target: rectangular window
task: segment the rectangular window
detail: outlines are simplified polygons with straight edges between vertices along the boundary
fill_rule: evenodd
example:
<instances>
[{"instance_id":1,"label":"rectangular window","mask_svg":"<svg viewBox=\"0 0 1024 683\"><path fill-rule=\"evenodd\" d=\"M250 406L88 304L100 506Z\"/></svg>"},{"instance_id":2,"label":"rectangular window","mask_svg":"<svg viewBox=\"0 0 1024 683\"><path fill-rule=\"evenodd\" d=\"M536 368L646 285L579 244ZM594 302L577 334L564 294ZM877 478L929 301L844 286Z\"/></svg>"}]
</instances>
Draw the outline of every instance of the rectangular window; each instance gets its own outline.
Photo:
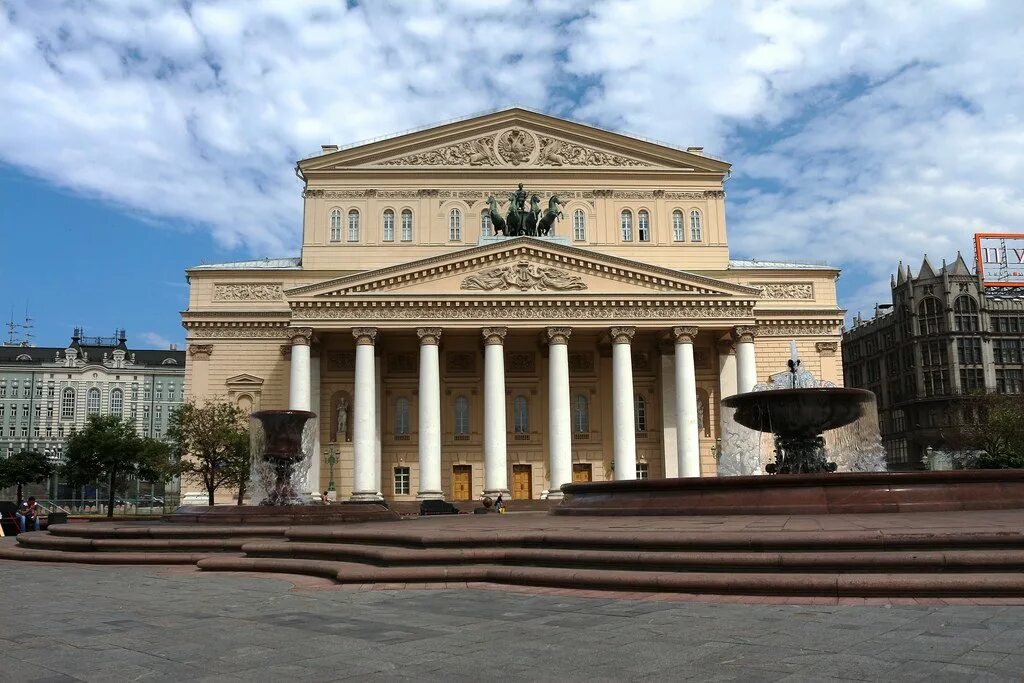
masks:
<instances>
[{"instance_id":1,"label":"rectangular window","mask_svg":"<svg viewBox=\"0 0 1024 683\"><path fill-rule=\"evenodd\" d=\"M47 397L50 398L54 398L55 396L55 387L51 384L48 388Z\"/></svg>"},{"instance_id":2,"label":"rectangular window","mask_svg":"<svg viewBox=\"0 0 1024 683\"><path fill-rule=\"evenodd\" d=\"M21 429L21 435L24 439L28 437L28 427L27 425L23 425Z\"/></svg>"},{"instance_id":3,"label":"rectangular window","mask_svg":"<svg viewBox=\"0 0 1024 683\"><path fill-rule=\"evenodd\" d=\"M64 436L64 426L62 425L58 425L57 432L58 438L63 438Z\"/></svg>"},{"instance_id":4,"label":"rectangular window","mask_svg":"<svg viewBox=\"0 0 1024 683\"><path fill-rule=\"evenodd\" d=\"M4 404L0 404L0 418L3 418L5 413L5 406Z\"/></svg>"},{"instance_id":5,"label":"rectangular window","mask_svg":"<svg viewBox=\"0 0 1024 683\"><path fill-rule=\"evenodd\" d=\"M649 479L649 467L647 463L639 462L636 465L636 479Z\"/></svg>"},{"instance_id":6,"label":"rectangular window","mask_svg":"<svg viewBox=\"0 0 1024 683\"><path fill-rule=\"evenodd\" d=\"M410 495L410 468L406 467L396 467L394 470L394 495Z\"/></svg>"},{"instance_id":7,"label":"rectangular window","mask_svg":"<svg viewBox=\"0 0 1024 683\"><path fill-rule=\"evenodd\" d=\"M36 418L40 418L41 416L41 412L42 406L38 404L34 406L34 417Z\"/></svg>"},{"instance_id":8,"label":"rectangular window","mask_svg":"<svg viewBox=\"0 0 1024 683\"><path fill-rule=\"evenodd\" d=\"M6 397L7 395L7 389L5 385L0 385L0 398Z\"/></svg>"},{"instance_id":9,"label":"rectangular window","mask_svg":"<svg viewBox=\"0 0 1024 683\"><path fill-rule=\"evenodd\" d=\"M893 420L894 432L899 433L906 430L906 419L904 411L901 409L893 410Z\"/></svg>"},{"instance_id":10,"label":"rectangular window","mask_svg":"<svg viewBox=\"0 0 1024 683\"><path fill-rule=\"evenodd\" d=\"M168 391L168 401L172 401L171 402L175 401L175 388L169 386Z\"/></svg>"},{"instance_id":11,"label":"rectangular window","mask_svg":"<svg viewBox=\"0 0 1024 683\"><path fill-rule=\"evenodd\" d=\"M131 397L133 401L138 399L138 387L137 385L133 385L131 393Z\"/></svg>"},{"instance_id":12,"label":"rectangular window","mask_svg":"<svg viewBox=\"0 0 1024 683\"><path fill-rule=\"evenodd\" d=\"M53 430L51 426L47 426L46 431L46 437L51 439Z\"/></svg>"},{"instance_id":13,"label":"rectangular window","mask_svg":"<svg viewBox=\"0 0 1024 683\"><path fill-rule=\"evenodd\" d=\"M995 373L996 377L996 389L997 393L1015 394L1020 393L1024 390L1024 371L1020 370L997 369Z\"/></svg>"},{"instance_id":14,"label":"rectangular window","mask_svg":"<svg viewBox=\"0 0 1024 683\"><path fill-rule=\"evenodd\" d=\"M41 398L42 396L42 390L43 388L41 384L36 385L36 394L35 394L37 398Z\"/></svg>"},{"instance_id":15,"label":"rectangular window","mask_svg":"<svg viewBox=\"0 0 1024 683\"><path fill-rule=\"evenodd\" d=\"M961 369L960 373L961 391L967 393L974 393L984 390L984 377L983 370L979 369Z\"/></svg>"},{"instance_id":16,"label":"rectangular window","mask_svg":"<svg viewBox=\"0 0 1024 683\"><path fill-rule=\"evenodd\" d=\"M161 438L161 430L160 428L156 428L154 432L154 438L159 439Z\"/></svg>"},{"instance_id":17,"label":"rectangular window","mask_svg":"<svg viewBox=\"0 0 1024 683\"><path fill-rule=\"evenodd\" d=\"M40 427L38 424L33 426L33 436L35 437L39 437L40 435Z\"/></svg>"},{"instance_id":18,"label":"rectangular window","mask_svg":"<svg viewBox=\"0 0 1024 683\"><path fill-rule=\"evenodd\" d=\"M959 364L981 364L981 339L977 337L961 338L957 339L957 351Z\"/></svg>"},{"instance_id":19,"label":"rectangular window","mask_svg":"<svg viewBox=\"0 0 1024 683\"><path fill-rule=\"evenodd\" d=\"M27 404L23 404L22 409L22 416L23 418L27 418L29 414L29 405Z\"/></svg>"},{"instance_id":20,"label":"rectangular window","mask_svg":"<svg viewBox=\"0 0 1024 683\"><path fill-rule=\"evenodd\" d=\"M53 418L54 412L54 408L52 405L48 405L47 408L47 416L48 420L52 420Z\"/></svg>"}]
</instances>

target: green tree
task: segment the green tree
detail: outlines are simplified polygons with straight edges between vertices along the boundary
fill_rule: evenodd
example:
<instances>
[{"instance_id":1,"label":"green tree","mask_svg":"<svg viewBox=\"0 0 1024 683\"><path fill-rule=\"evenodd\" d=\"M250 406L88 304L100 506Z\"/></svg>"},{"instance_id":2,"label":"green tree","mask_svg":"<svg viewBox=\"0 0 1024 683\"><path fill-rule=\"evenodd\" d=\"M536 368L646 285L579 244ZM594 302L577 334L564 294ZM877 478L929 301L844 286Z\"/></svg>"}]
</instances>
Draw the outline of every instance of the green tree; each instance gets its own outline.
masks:
<instances>
[{"instance_id":1,"label":"green tree","mask_svg":"<svg viewBox=\"0 0 1024 683\"><path fill-rule=\"evenodd\" d=\"M24 484L44 482L53 474L55 467L42 452L23 450L0 461L0 488L6 488L13 485L17 485L17 501L21 502Z\"/></svg>"},{"instance_id":2,"label":"green tree","mask_svg":"<svg viewBox=\"0 0 1024 683\"><path fill-rule=\"evenodd\" d=\"M250 472L250 453L247 426L248 416L244 410L224 401L212 400L200 405L190 398L183 403L172 413L167 434L185 477L204 486L208 495L208 505L214 505L215 491L223 487L238 487L237 503L241 505Z\"/></svg>"},{"instance_id":3,"label":"green tree","mask_svg":"<svg viewBox=\"0 0 1024 683\"><path fill-rule=\"evenodd\" d=\"M167 444L153 439L139 437L133 425L115 416L90 416L84 430L70 437L67 443L62 473L69 483L80 485L95 481L108 482L109 492L107 507L107 516L112 518L117 491L122 490L128 479L141 479L151 481L166 481L179 472Z\"/></svg>"},{"instance_id":4,"label":"green tree","mask_svg":"<svg viewBox=\"0 0 1024 683\"><path fill-rule=\"evenodd\" d=\"M954 454L954 462L958 467L985 469L1024 468L1024 394L1000 395L971 396L962 402L957 419L947 441Z\"/></svg>"}]
</instances>

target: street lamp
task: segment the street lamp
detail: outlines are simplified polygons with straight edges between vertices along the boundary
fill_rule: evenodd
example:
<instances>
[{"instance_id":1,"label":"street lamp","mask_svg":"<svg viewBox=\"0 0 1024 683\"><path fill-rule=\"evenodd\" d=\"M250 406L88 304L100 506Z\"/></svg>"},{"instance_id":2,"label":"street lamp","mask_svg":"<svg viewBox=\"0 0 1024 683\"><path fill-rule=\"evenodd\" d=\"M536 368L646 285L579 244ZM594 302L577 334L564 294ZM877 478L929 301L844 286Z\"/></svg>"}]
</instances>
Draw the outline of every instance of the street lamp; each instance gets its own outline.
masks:
<instances>
[{"instance_id":1,"label":"street lamp","mask_svg":"<svg viewBox=\"0 0 1024 683\"><path fill-rule=\"evenodd\" d=\"M336 491L333 477L334 473L334 467L339 461L339 457L336 451L340 451L340 448L336 449L328 447L325 451L325 457L324 459L329 468L329 474L328 491L331 492Z\"/></svg>"}]
</instances>

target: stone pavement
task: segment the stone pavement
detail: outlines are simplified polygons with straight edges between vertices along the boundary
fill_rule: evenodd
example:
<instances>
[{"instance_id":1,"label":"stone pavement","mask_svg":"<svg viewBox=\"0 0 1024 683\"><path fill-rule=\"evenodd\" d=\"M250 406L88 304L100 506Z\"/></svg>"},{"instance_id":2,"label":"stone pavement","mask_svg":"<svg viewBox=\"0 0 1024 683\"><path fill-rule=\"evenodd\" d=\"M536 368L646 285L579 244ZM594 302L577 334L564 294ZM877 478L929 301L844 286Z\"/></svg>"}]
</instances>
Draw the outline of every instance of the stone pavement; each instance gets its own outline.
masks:
<instances>
[{"instance_id":1,"label":"stone pavement","mask_svg":"<svg viewBox=\"0 0 1024 683\"><path fill-rule=\"evenodd\" d=\"M562 681L697 680L1020 680L1024 672L1024 607L989 605L875 605L861 606L738 604L615 599L484 590L345 590L329 581L306 577L205 574L190 568L61 565L0 561L0 681L289 681L374 680L475 681L492 679Z\"/></svg>"}]
</instances>

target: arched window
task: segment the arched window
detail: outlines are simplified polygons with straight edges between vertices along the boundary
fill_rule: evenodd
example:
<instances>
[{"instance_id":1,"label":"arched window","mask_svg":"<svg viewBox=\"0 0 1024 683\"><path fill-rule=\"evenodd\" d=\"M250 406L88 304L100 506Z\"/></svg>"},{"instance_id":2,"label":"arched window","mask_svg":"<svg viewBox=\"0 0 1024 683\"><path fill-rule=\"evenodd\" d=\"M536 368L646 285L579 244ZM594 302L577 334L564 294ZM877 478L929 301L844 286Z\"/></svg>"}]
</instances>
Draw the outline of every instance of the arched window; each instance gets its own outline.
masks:
<instances>
[{"instance_id":1,"label":"arched window","mask_svg":"<svg viewBox=\"0 0 1024 683\"><path fill-rule=\"evenodd\" d=\"M413 235L413 219L412 210L406 209L401 212L401 241L407 242L412 241Z\"/></svg>"},{"instance_id":2,"label":"arched window","mask_svg":"<svg viewBox=\"0 0 1024 683\"><path fill-rule=\"evenodd\" d=\"M341 209L336 208L331 211L330 218L330 241L335 242L341 241Z\"/></svg>"},{"instance_id":3,"label":"arched window","mask_svg":"<svg viewBox=\"0 0 1024 683\"><path fill-rule=\"evenodd\" d=\"M242 394L237 398L236 403L237 407L247 415L252 414L253 405L254 403L252 397L247 394Z\"/></svg>"},{"instance_id":4,"label":"arched window","mask_svg":"<svg viewBox=\"0 0 1024 683\"><path fill-rule=\"evenodd\" d=\"M679 210L675 210L672 217L673 233L673 240L681 243L684 239L684 232L683 213Z\"/></svg>"},{"instance_id":5,"label":"arched window","mask_svg":"<svg viewBox=\"0 0 1024 683\"><path fill-rule=\"evenodd\" d=\"M382 240L389 242L394 241L395 237L395 216L393 210L387 209L383 215L383 233Z\"/></svg>"},{"instance_id":6,"label":"arched window","mask_svg":"<svg viewBox=\"0 0 1024 683\"><path fill-rule=\"evenodd\" d=\"M486 209L481 212L481 236L490 236L493 234L490 213L489 209Z\"/></svg>"},{"instance_id":7,"label":"arched window","mask_svg":"<svg viewBox=\"0 0 1024 683\"><path fill-rule=\"evenodd\" d=\"M575 209L573 216L573 235L575 241L586 241L586 216L583 209Z\"/></svg>"},{"instance_id":8,"label":"arched window","mask_svg":"<svg viewBox=\"0 0 1024 683\"><path fill-rule=\"evenodd\" d=\"M449 218L449 241L461 241L462 237L462 216L461 211L457 208L450 209Z\"/></svg>"},{"instance_id":9,"label":"arched window","mask_svg":"<svg viewBox=\"0 0 1024 683\"><path fill-rule=\"evenodd\" d=\"M360 238L359 235L359 212L353 208L348 214L348 242L358 242Z\"/></svg>"},{"instance_id":10,"label":"arched window","mask_svg":"<svg viewBox=\"0 0 1024 683\"><path fill-rule=\"evenodd\" d=\"M62 390L61 399L61 419L75 419L75 414L76 400L75 391L71 388L66 388Z\"/></svg>"},{"instance_id":11,"label":"arched window","mask_svg":"<svg viewBox=\"0 0 1024 683\"><path fill-rule=\"evenodd\" d=\"M650 242L650 220L648 211L644 210L640 210L638 213L637 229L638 237L638 241L645 242Z\"/></svg>"},{"instance_id":12,"label":"arched window","mask_svg":"<svg viewBox=\"0 0 1024 683\"><path fill-rule=\"evenodd\" d=\"M954 307L956 330L963 332L975 332L980 329L978 317L978 305L975 299L968 295L960 295L954 302Z\"/></svg>"},{"instance_id":13,"label":"arched window","mask_svg":"<svg viewBox=\"0 0 1024 683\"><path fill-rule=\"evenodd\" d=\"M123 393L121 389L116 388L111 391L109 399L109 414L121 419L123 412Z\"/></svg>"},{"instance_id":14,"label":"arched window","mask_svg":"<svg viewBox=\"0 0 1024 683\"><path fill-rule=\"evenodd\" d=\"M590 430L589 425L589 401L586 395L582 394L577 394L573 400L573 429L575 434L588 434Z\"/></svg>"},{"instance_id":15,"label":"arched window","mask_svg":"<svg viewBox=\"0 0 1024 683\"><path fill-rule=\"evenodd\" d=\"M404 436L409 434L410 430L410 404L408 398L404 397L399 397L395 403L395 415L394 434L397 436Z\"/></svg>"},{"instance_id":16,"label":"arched window","mask_svg":"<svg viewBox=\"0 0 1024 683\"><path fill-rule=\"evenodd\" d=\"M464 396L459 396L455 399L454 408L454 431L457 436L468 436L470 432L470 425L469 400Z\"/></svg>"},{"instance_id":17,"label":"arched window","mask_svg":"<svg viewBox=\"0 0 1024 683\"><path fill-rule=\"evenodd\" d=\"M621 237L622 241L633 241L632 213L628 210L622 210L620 217Z\"/></svg>"},{"instance_id":18,"label":"arched window","mask_svg":"<svg viewBox=\"0 0 1024 683\"><path fill-rule=\"evenodd\" d=\"M690 211L690 237L692 242L702 242L702 229L701 214L699 210L695 209Z\"/></svg>"},{"instance_id":19,"label":"arched window","mask_svg":"<svg viewBox=\"0 0 1024 683\"><path fill-rule=\"evenodd\" d=\"M919 333L923 335L939 334L945 331L944 316L942 309L942 305L939 299L934 297L927 297L919 304L918 311L919 318L918 323Z\"/></svg>"},{"instance_id":20,"label":"arched window","mask_svg":"<svg viewBox=\"0 0 1024 683\"><path fill-rule=\"evenodd\" d=\"M87 415L96 415L100 413L100 390L94 387L89 390L87 394Z\"/></svg>"},{"instance_id":21,"label":"arched window","mask_svg":"<svg viewBox=\"0 0 1024 683\"><path fill-rule=\"evenodd\" d=\"M515 397L513 404L514 430L515 434L525 434L529 433L529 425L528 402L527 397L520 395Z\"/></svg>"},{"instance_id":22,"label":"arched window","mask_svg":"<svg viewBox=\"0 0 1024 683\"><path fill-rule=\"evenodd\" d=\"M635 428L637 432L647 432L648 421L647 420L647 402L644 395L637 393L634 397L634 418Z\"/></svg>"}]
</instances>

